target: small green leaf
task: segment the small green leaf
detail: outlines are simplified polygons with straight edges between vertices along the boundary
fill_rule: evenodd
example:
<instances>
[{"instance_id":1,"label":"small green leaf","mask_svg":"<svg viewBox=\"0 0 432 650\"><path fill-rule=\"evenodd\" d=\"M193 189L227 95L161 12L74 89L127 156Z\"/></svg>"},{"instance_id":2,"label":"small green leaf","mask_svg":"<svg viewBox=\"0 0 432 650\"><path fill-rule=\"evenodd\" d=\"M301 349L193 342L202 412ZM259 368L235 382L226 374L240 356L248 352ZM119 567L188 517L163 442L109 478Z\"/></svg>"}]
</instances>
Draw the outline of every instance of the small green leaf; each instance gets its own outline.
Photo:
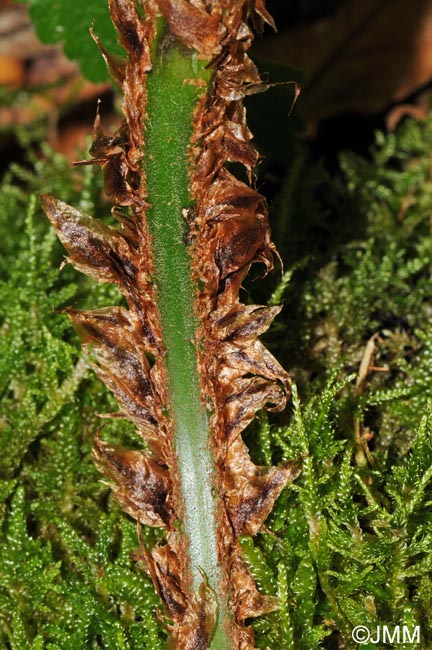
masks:
<instances>
[{"instance_id":1,"label":"small green leaf","mask_svg":"<svg viewBox=\"0 0 432 650\"><path fill-rule=\"evenodd\" d=\"M88 79L94 82L105 82L109 77L103 59L89 32L92 25L106 48L112 53L122 54L122 50L117 41L116 34L110 18L107 3L99 0L38 0L29 0L29 6L30 16L36 28L38 36L42 42L51 44L58 43L62 44L66 54L70 59L78 62L82 72Z\"/></svg>"}]
</instances>

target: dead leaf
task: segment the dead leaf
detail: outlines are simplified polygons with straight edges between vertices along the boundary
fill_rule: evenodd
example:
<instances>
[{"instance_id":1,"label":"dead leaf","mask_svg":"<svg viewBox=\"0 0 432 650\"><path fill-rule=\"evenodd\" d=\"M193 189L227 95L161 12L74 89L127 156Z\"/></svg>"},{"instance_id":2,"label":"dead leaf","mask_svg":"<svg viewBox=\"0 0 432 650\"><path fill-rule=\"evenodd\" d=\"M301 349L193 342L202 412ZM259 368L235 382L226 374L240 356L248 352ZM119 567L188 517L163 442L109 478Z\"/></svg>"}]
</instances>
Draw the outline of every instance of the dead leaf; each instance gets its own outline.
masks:
<instances>
[{"instance_id":1,"label":"dead leaf","mask_svg":"<svg viewBox=\"0 0 432 650\"><path fill-rule=\"evenodd\" d=\"M2 86L19 87L23 82L25 75L25 69L22 62L12 57L0 54L0 85Z\"/></svg>"},{"instance_id":2,"label":"dead leaf","mask_svg":"<svg viewBox=\"0 0 432 650\"><path fill-rule=\"evenodd\" d=\"M25 6L14 6L9 2L0 1L0 86L5 86L13 93L11 101L5 102L0 107L0 128L5 131L12 131L18 125L27 125L43 119L48 123L48 139L51 146L72 158L76 158L76 147L84 148L88 129L88 117L80 114L86 110L86 104L110 93L110 84L95 84L85 80L79 72L77 64L66 58L59 46L44 45L39 42ZM114 122L114 116L108 120Z\"/></svg>"},{"instance_id":3,"label":"dead leaf","mask_svg":"<svg viewBox=\"0 0 432 650\"><path fill-rule=\"evenodd\" d=\"M23 6L12 6L11 3L0 3L0 54L10 56L20 60L29 59L36 56L39 56L42 51L49 51L52 47L40 44L34 29L28 17L26 8Z\"/></svg>"},{"instance_id":4,"label":"dead leaf","mask_svg":"<svg viewBox=\"0 0 432 650\"><path fill-rule=\"evenodd\" d=\"M411 117L418 120L424 120L428 117L430 101L424 101L424 93L416 97L415 103L405 103L399 104L393 108L387 113L385 122L387 131L394 131L401 120L406 117Z\"/></svg>"},{"instance_id":5,"label":"dead leaf","mask_svg":"<svg viewBox=\"0 0 432 650\"><path fill-rule=\"evenodd\" d=\"M305 77L301 95L298 101L299 108L308 121L315 122L343 112L368 113L380 112L392 103L399 102L432 80L432 0L353 0L341 4L341 8L333 17L297 27L256 44L255 49L258 55L270 62L287 65L303 70Z\"/></svg>"}]
</instances>

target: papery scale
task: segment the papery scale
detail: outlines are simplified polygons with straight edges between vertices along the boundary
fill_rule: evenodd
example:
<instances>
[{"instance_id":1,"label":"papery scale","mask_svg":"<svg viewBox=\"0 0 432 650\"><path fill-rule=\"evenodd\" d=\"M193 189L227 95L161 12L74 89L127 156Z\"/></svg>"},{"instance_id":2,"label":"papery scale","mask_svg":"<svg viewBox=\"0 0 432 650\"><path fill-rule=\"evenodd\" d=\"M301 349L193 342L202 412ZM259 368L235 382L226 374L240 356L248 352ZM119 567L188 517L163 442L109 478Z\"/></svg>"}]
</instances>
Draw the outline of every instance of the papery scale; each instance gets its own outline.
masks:
<instances>
[{"instance_id":1,"label":"papery scale","mask_svg":"<svg viewBox=\"0 0 432 650\"><path fill-rule=\"evenodd\" d=\"M43 199L44 208L76 268L99 281L117 283L126 298L128 309L116 307L92 312L68 312L85 343L93 348L96 359L95 370L117 399L122 414L134 423L146 443L148 451L131 451L108 445L96 436L94 453L97 465L114 482L113 493L124 509L141 524L161 527L167 531L166 543L140 551L165 608L166 615L171 619L169 647L178 650L195 650L209 648L216 618L216 600L204 577L199 592L192 592L187 557L187 542L176 524L185 508L178 481L173 426L164 406L169 403L163 341L158 310L151 240L145 218L148 197L141 162L143 158L146 109L145 75L151 70L150 46L155 33L155 16L162 12L173 34L186 45L213 62L214 73L210 91L202 94L194 114L194 136L190 152L190 194L196 206L194 220L190 222L190 247L193 276L200 288L194 305L199 323L196 340L203 406L210 397L212 445L220 501L218 511L218 548L227 602L232 613L231 648L241 650L254 649L252 629L244 620L275 609L275 599L259 594L239 550L238 535L257 534L283 487L298 474L299 468L292 464L266 468L254 466L240 435L259 409L282 410L289 392L289 376L257 339L269 326L279 309L239 303L240 286L252 263L261 262L270 270L275 247L271 243L264 198L252 187L239 181L224 166L229 161L244 164L249 176L259 157L250 142L242 97L263 89L257 70L245 53L253 38L245 19L271 22L262 1L232 1L143 0L146 18L140 17L132 0L109 0L111 14L129 58L125 64L111 57L98 42L109 68L123 92L126 126L115 142L103 135L97 117L92 161L103 166L107 190L119 206L131 206L133 219L117 211L120 230L99 225L94 219L49 196Z\"/></svg>"}]
</instances>

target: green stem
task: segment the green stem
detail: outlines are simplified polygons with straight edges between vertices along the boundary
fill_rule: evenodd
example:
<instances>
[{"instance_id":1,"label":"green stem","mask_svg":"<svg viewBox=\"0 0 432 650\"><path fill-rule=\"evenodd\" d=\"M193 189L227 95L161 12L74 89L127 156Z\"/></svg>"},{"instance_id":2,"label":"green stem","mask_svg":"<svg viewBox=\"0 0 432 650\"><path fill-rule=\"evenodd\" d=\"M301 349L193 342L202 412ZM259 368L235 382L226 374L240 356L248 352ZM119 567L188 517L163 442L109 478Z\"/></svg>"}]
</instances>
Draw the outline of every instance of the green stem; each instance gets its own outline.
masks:
<instances>
[{"instance_id":1,"label":"green stem","mask_svg":"<svg viewBox=\"0 0 432 650\"><path fill-rule=\"evenodd\" d=\"M195 289L191 274L191 260L185 240L185 220L182 212L191 205L188 189L188 158L192 132L192 114L202 89L186 80L199 79L208 84L210 75L192 53L177 43L162 38L158 39L153 70L148 77L148 91L145 168L148 196L152 207L148 213L149 227L153 242L158 299L164 343L167 350L165 360L171 397L169 406L175 429L175 444L183 498L184 514L183 529L188 539L193 588L197 590L203 579L201 571L205 573L218 601L219 612L217 628L211 646L212 650L226 650L229 646L227 635L227 608L219 596L222 583L217 550L216 512L217 500L212 454L210 450L208 421L201 397L196 351L194 346L196 323L194 312Z\"/></svg>"}]
</instances>

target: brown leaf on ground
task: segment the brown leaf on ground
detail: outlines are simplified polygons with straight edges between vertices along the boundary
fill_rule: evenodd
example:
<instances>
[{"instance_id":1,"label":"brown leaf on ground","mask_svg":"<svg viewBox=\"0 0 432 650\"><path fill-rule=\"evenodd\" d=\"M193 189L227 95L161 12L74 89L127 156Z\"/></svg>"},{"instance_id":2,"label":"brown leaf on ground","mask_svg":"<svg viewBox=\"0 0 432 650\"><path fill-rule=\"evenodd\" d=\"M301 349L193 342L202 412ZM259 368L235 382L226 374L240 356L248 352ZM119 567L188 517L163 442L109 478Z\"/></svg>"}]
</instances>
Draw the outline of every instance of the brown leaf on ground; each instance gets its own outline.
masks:
<instances>
[{"instance_id":1,"label":"brown leaf on ground","mask_svg":"<svg viewBox=\"0 0 432 650\"><path fill-rule=\"evenodd\" d=\"M428 117L432 98L432 90L429 88L415 96L414 102L398 104L389 110L386 115L385 121L386 129L390 131L394 131L401 120L408 116L418 120L426 119Z\"/></svg>"},{"instance_id":2,"label":"brown leaf on ground","mask_svg":"<svg viewBox=\"0 0 432 650\"><path fill-rule=\"evenodd\" d=\"M9 93L8 99L0 104L0 129L6 132L11 131L18 125L29 125L42 119L47 121L49 126L48 133L49 144L72 159L76 157L76 147L84 148L88 131L89 115L80 116L87 103L95 102L90 114L94 113L97 97L108 96L111 84L94 84L81 77L77 64L67 59L59 46L44 45L39 42L24 6L14 6L0 1L0 87L5 87ZM60 120L65 114L68 118L60 125ZM115 117L108 120L115 124Z\"/></svg>"},{"instance_id":3,"label":"brown leaf on ground","mask_svg":"<svg viewBox=\"0 0 432 650\"><path fill-rule=\"evenodd\" d=\"M432 0L351 0L342 4L340 9L333 17L302 25L256 44L255 50L258 55L269 61L294 67L303 71L305 78L298 104L307 121L314 122L344 112L367 113L379 112L391 104L402 100L432 80Z\"/></svg>"},{"instance_id":4,"label":"brown leaf on ground","mask_svg":"<svg viewBox=\"0 0 432 650\"><path fill-rule=\"evenodd\" d=\"M23 82L25 78L25 67L22 61L10 56L0 54L0 85L19 87Z\"/></svg>"},{"instance_id":5,"label":"brown leaf on ground","mask_svg":"<svg viewBox=\"0 0 432 650\"><path fill-rule=\"evenodd\" d=\"M35 31L30 22L25 7L6 2L0 2L0 54L12 56L19 60L29 59L40 54L42 50L48 51L51 46L42 45L36 35Z\"/></svg>"}]
</instances>

